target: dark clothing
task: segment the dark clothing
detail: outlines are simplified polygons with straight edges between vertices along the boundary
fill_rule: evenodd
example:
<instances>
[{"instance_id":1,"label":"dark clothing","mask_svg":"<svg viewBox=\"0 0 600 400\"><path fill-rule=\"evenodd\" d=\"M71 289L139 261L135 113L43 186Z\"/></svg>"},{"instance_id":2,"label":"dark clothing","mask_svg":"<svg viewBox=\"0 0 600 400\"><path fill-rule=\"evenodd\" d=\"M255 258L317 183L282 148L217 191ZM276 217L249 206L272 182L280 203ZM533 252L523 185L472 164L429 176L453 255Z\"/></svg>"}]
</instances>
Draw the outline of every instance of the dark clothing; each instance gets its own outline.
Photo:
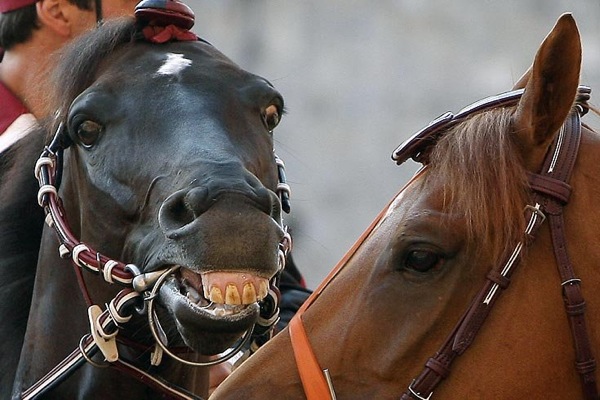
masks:
<instances>
[{"instance_id":1,"label":"dark clothing","mask_svg":"<svg viewBox=\"0 0 600 400\"><path fill-rule=\"evenodd\" d=\"M279 285L279 289L281 293L280 306L280 319L276 326L276 331L282 330L288 323L312 292L311 290L307 289L303 277L290 254L288 255L286 265L280 279Z\"/></svg>"}]
</instances>

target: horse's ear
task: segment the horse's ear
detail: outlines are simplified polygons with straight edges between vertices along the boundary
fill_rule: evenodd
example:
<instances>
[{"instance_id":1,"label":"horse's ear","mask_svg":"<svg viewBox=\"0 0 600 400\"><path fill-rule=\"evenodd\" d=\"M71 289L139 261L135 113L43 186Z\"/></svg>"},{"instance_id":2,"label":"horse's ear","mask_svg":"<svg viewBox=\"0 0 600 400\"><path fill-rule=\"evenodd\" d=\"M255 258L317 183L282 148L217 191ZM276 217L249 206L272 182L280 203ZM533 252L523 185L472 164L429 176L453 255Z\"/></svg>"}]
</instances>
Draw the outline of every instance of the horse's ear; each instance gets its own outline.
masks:
<instances>
[{"instance_id":1,"label":"horse's ear","mask_svg":"<svg viewBox=\"0 0 600 400\"><path fill-rule=\"evenodd\" d=\"M575 22L571 14L563 14L538 50L532 67L517 83L525 86L525 91L517 107L514 117L514 126L517 141L521 148L525 162L530 169L534 169L538 167L554 137L566 118L571 109L575 99L579 82L581 62L581 45L579 33Z\"/></svg>"}]
</instances>

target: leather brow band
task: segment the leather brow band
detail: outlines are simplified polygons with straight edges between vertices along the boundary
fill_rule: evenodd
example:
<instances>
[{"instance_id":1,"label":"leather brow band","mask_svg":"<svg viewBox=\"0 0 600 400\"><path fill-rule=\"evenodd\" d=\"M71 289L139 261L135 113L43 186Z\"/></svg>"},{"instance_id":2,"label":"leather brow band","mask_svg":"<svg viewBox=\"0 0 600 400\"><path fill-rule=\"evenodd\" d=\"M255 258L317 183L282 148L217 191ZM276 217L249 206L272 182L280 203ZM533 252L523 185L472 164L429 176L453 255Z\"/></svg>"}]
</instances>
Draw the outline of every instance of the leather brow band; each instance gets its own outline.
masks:
<instances>
[{"instance_id":1,"label":"leather brow band","mask_svg":"<svg viewBox=\"0 0 600 400\"><path fill-rule=\"evenodd\" d=\"M523 94L525 89L518 89L482 99L462 109L457 113L447 112L439 116L418 132L414 134L395 149L392 154L392 159L399 165L411 158L415 161L425 164L427 163L427 150L449 129L473 114L494 108L512 105L516 104ZM586 86L579 86L578 91L579 95L588 96L592 89Z\"/></svg>"}]
</instances>

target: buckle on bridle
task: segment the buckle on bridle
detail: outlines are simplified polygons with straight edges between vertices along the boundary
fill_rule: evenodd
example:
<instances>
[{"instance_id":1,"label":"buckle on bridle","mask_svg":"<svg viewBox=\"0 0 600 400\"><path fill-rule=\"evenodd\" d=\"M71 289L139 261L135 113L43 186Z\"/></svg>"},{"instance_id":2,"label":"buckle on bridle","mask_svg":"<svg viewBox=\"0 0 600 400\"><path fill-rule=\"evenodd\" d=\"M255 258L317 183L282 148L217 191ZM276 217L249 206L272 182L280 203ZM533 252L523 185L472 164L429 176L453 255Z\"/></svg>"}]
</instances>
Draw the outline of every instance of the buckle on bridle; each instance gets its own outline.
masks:
<instances>
[{"instance_id":1,"label":"buckle on bridle","mask_svg":"<svg viewBox=\"0 0 600 400\"><path fill-rule=\"evenodd\" d=\"M432 395L433 395L433 392L430 393L428 397L424 397L420 395L420 393L415 392L415 391L412 387L416 380L414 378L413 380L409 386L408 385L408 389L411 395L415 397L416 399L421 400L430 400Z\"/></svg>"},{"instance_id":2,"label":"buckle on bridle","mask_svg":"<svg viewBox=\"0 0 600 400\"><path fill-rule=\"evenodd\" d=\"M528 205L524 206L524 211L528 211L532 214L526 227L525 231L526 235L531 235L535 228L540 225L545 221L546 215L542 212L540 204L536 203L536 206Z\"/></svg>"}]
</instances>

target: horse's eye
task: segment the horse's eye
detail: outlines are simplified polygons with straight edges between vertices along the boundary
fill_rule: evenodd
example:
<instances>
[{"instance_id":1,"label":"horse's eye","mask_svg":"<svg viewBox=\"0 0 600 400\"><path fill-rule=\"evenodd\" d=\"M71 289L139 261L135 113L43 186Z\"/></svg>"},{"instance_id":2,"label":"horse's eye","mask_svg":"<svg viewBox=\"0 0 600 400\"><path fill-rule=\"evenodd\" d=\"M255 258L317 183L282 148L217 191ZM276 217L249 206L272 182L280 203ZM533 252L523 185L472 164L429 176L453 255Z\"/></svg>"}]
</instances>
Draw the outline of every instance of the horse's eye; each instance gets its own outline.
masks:
<instances>
[{"instance_id":1,"label":"horse's eye","mask_svg":"<svg viewBox=\"0 0 600 400\"><path fill-rule=\"evenodd\" d=\"M408 253L405 260L405 267L412 270L423 273L431 270L435 268L439 268L443 262L443 258L438 254L430 251L422 250L413 250Z\"/></svg>"},{"instance_id":2,"label":"horse's eye","mask_svg":"<svg viewBox=\"0 0 600 400\"><path fill-rule=\"evenodd\" d=\"M98 123L91 120L86 120L77 126L76 131L77 137L78 139L84 147L89 148L96 142L99 136L103 129L102 125L98 124Z\"/></svg>"},{"instance_id":3,"label":"horse's eye","mask_svg":"<svg viewBox=\"0 0 600 400\"><path fill-rule=\"evenodd\" d=\"M264 119L265 124L268 130L271 131L279 124L280 120L280 113L278 107L275 105L270 105L265 109L263 117Z\"/></svg>"}]
</instances>

